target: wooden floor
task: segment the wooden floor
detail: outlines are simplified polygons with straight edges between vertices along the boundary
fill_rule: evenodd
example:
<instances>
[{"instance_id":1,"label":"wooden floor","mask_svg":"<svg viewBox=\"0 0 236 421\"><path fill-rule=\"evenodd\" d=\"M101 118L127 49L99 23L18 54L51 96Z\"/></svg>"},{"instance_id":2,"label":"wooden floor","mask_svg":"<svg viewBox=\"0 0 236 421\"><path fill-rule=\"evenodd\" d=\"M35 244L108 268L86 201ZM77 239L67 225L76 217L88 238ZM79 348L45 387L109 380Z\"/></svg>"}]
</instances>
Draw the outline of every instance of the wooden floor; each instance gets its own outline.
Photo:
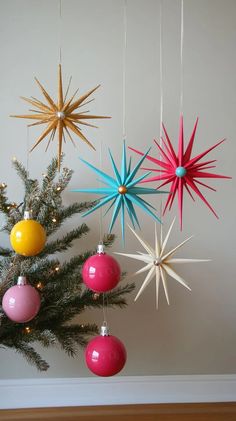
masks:
<instances>
[{"instance_id":1,"label":"wooden floor","mask_svg":"<svg viewBox=\"0 0 236 421\"><path fill-rule=\"evenodd\" d=\"M0 410L0 421L6 421L12 420L25 421L29 420L36 421L47 420L52 421L57 420L62 421L66 420L71 421L123 421L173 421L236 421L236 401L229 403L215 403L181 404L153 404L131 405L98 406L88 407L73 407L51 408L27 409L5 410Z\"/></svg>"}]
</instances>

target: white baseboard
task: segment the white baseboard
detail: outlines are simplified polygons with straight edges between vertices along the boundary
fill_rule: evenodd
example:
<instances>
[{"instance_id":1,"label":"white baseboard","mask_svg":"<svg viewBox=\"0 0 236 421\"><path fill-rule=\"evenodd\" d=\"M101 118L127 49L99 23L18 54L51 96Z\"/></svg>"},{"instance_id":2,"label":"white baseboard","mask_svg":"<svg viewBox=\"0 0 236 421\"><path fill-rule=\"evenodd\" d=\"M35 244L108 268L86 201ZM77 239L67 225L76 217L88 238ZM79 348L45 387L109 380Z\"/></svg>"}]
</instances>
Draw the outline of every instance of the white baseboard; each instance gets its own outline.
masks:
<instances>
[{"instance_id":1,"label":"white baseboard","mask_svg":"<svg viewBox=\"0 0 236 421\"><path fill-rule=\"evenodd\" d=\"M217 402L236 401L236 375L184 375L182 376L139 376L125 377L120 376L112 378L72 378L32 379L0 380L0 409L19 408L73 406L125 404L158 403L208 402Z\"/></svg>"}]
</instances>

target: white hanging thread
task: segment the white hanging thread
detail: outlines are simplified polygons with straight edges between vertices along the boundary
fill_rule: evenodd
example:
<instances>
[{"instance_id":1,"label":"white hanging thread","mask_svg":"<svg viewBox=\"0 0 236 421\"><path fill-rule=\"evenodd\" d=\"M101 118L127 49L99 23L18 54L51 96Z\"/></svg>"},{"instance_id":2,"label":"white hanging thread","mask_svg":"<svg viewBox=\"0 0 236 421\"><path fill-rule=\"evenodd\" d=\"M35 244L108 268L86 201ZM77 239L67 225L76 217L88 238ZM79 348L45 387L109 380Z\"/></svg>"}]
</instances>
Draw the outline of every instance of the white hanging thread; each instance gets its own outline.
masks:
<instances>
[{"instance_id":1,"label":"white hanging thread","mask_svg":"<svg viewBox=\"0 0 236 421\"><path fill-rule=\"evenodd\" d=\"M99 210L99 243L101 243L102 245L103 239L103 222L102 211L102 207L100 207ZM100 172L102 169L102 141L100 141L99 152L99 162ZM101 182L99 179L98 184L99 182L99 189L101 186Z\"/></svg>"},{"instance_id":2,"label":"white hanging thread","mask_svg":"<svg viewBox=\"0 0 236 421\"><path fill-rule=\"evenodd\" d=\"M59 52L59 62L61 65L62 59L62 55L61 40L61 36L62 20L62 0L59 0L59 6L58 4L59 9L59 13L58 26L58 36Z\"/></svg>"},{"instance_id":3,"label":"white hanging thread","mask_svg":"<svg viewBox=\"0 0 236 421\"><path fill-rule=\"evenodd\" d=\"M184 0L181 0L181 27L180 32L181 30L180 39L180 113L182 116L183 112L183 50L184 32Z\"/></svg>"},{"instance_id":4,"label":"white hanging thread","mask_svg":"<svg viewBox=\"0 0 236 421\"><path fill-rule=\"evenodd\" d=\"M159 34L159 53L160 73L160 119L160 145L162 148L162 133L163 113L163 51L162 32L162 1L160 0L160 7ZM160 159L161 161L161 157L160 155Z\"/></svg>"},{"instance_id":5,"label":"white hanging thread","mask_svg":"<svg viewBox=\"0 0 236 421\"><path fill-rule=\"evenodd\" d=\"M162 0L160 0L160 4L159 15L160 13L159 22L159 63L160 69L159 67L160 77L159 81L160 85L160 136L159 141L161 149L163 145L162 138L162 134L163 128L162 130L163 119L163 115L164 101L163 96L164 98L163 91L163 46L162 29L163 25L162 4ZM160 215L162 218L162 207L163 209L162 202L162 198L161 196L160 207ZM160 162L162 159L162 157L160 153ZM163 174L161 170L160 175Z\"/></svg>"},{"instance_id":6,"label":"white hanging thread","mask_svg":"<svg viewBox=\"0 0 236 421\"><path fill-rule=\"evenodd\" d=\"M107 297L105 293L103 293L103 325L108 326L108 322L107 319L108 321L107 313L108 301Z\"/></svg>"},{"instance_id":7,"label":"white hanging thread","mask_svg":"<svg viewBox=\"0 0 236 421\"><path fill-rule=\"evenodd\" d=\"M124 0L123 13L123 21L124 35L123 54L123 138L125 141L126 137L126 66L127 46L127 0Z\"/></svg>"},{"instance_id":8,"label":"white hanging thread","mask_svg":"<svg viewBox=\"0 0 236 421\"><path fill-rule=\"evenodd\" d=\"M26 166L27 176L29 179L29 153L30 155L29 146L30 148L29 142L30 144L29 139L29 126L27 126L27 143L26 158Z\"/></svg>"}]
</instances>

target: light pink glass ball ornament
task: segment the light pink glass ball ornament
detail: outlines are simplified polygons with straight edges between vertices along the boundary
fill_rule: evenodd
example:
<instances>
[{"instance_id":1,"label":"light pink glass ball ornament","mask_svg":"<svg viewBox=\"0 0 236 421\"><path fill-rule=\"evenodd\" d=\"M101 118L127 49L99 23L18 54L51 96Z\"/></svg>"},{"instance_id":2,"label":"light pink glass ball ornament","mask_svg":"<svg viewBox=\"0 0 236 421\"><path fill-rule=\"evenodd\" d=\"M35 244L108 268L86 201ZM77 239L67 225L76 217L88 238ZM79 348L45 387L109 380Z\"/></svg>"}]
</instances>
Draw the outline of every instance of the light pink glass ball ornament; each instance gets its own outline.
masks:
<instances>
[{"instance_id":1,"label":"light pink glass ball ornament","mask_svg":"<svg viewBox=\"0 0 236 421\"><path fill-rule=\"evenodd\" d=\"M96 375L103 377L107 377L115 375L119 373L123 368L126 362L127 357L126 350L123 344L116 336L110 335L107 326L101 326L101 334L92 339L88 344L85 351L85 358L86 364L90 371Z\"/></svg>"},{"instance_id":2,"label":"light pink glass ball ornament","mask_svg":"<svg viewBox=\"0 0 236 421\"><path fill-rule=\"evenodd\" d=\"M33 287L27 283L27 279L23 275L18 277L17 285L13 286L7 290L3 297L2 304L3 310L9 319L15 322L20 323L24 323L29 321L33 319L37 314L40 308L41 301L40 296L37 290Z\"/></svg>"},{"instance_id":3,"label":"light pink glass ball ornament","mask_svg":"<svg viewBox=\"0 0 236 421\"><path fill-rule=\"evenodd\" d=\"M95 292L100 293L106 292L111 290L116 287L120 280L121 274L121 270L119 265L117 261L111 256L105 253L103 245L99 243L96 254L88 258L84 264L82 270L82 277L84 282L88 288Z\"/></svg>"}]
</instances>

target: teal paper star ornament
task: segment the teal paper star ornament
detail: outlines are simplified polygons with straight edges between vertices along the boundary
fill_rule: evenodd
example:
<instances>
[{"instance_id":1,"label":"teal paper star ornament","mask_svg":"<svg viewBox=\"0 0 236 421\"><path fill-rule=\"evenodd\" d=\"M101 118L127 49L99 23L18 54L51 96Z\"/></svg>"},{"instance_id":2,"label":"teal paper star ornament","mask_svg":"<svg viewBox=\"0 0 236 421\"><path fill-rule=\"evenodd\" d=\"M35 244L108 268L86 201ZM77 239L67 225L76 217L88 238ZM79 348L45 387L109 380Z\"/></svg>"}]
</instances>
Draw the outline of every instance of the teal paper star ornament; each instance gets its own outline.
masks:
<instances>
[{"instance_id":1,"label":"teal paper star ornament","mask_svg":"<svg viewBox=\"0 0 236 421\"><path fill-rule=\"evenodd\" d=\"M135 179L135 177L150 149L142 157L135 166L131 169L131 157L127 166L126 146L124 141L123 148L123 153L121 166L121 170L119 173L113 157L109 149L109 154L112 167L114 174L114 178L108 175L88 162L80 158L83 163L84 163L101 178L101 182L107 186L103 188L77 189L71 190L74 192L80 192L104 195L99 199L99 203L82 215L83 217L88 215L105 205L111 202L105 214L107 214L110 209L113 208L113 212L109 229L110 234L119 214L121 215L121 228L123 242L125 237L125 209L135 230L136 226L140 227L140 226L135 209L135 205L140 208L157 221L161 223L161 221L153 211L151 211L156 209L149 203L140 197L140 195L144 195L164 193L170 193L166 191L161 191L154 188L147 188L135 186L151 173L149 172Z\"/></svg>"}]
</instances>

